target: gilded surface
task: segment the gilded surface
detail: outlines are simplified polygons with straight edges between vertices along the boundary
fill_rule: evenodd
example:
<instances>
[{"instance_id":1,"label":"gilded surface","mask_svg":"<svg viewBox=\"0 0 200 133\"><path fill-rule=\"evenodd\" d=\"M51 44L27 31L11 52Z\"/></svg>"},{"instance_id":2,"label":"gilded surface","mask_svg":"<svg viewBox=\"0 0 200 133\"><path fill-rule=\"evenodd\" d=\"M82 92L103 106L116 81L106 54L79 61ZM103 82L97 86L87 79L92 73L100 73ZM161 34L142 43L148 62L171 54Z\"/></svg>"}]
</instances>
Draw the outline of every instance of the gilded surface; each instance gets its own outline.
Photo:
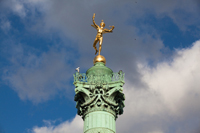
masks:
<instances>
[{"instance_id":1,"label":"gilded surface","mask_svg":"<svg viewBox=\"0 0 200 133\"><path fill-rule=\"evenodd\" d=\"M94 58L93 62L95 64L97 62L104 62L102 63L106 64L106 60L104 56L100 55L98 55Z\"/></svg>"},{"instance_id":2,"label":"gilded surface","mask_svg":"<svg viewBox=\"0 0 200 133\"><path fill-rule=\"evenodd\" d=\"M93 19L93 25L90 26L94 27L97 31L97 34L93 44L94 49L96 50L95 55L96 53L97 55L98 51L100 56L101 48L102 48L103 36L104 33L111 33L113 31L114 27L115 26L108 26L113 28L109 29L104 28L105 26L105 24L102 19L102 23L101 21L100 26L98 26L95 22L94 17L95 19L95 12L93 15L92 21ZM99 41L99 50L97 50L96 44L98 43Z\"/></svg>"}]
</instances>

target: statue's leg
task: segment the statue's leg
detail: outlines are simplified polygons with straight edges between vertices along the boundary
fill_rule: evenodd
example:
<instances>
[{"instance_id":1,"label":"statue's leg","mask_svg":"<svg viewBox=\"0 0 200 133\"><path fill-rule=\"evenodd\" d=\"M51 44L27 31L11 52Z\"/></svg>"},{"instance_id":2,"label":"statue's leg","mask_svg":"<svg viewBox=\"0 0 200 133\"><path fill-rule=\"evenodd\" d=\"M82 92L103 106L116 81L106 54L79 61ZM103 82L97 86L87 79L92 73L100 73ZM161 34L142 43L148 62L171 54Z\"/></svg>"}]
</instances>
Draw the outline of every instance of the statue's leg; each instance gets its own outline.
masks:
<instances>
[{"instance_id":1,"label":"statue's leg","mask_svg":"<svg viewBox=\"0 0 200 133\"><path fill-rule=\"evenodd\" d=\"M93 45L94 49L96 50L95 55L96 55L98 51L96 45L99 40L98 38L95 38Z\"/></svg>"},{"instance_id":2,"label":"statue's leg","mask_svg":"<svg viewBox=\"0 0 200 133\"><path fill-rule=\"evenodd\" d=\"M99 42L99 56L101 51L102 45L103 37L100 37Z\"/></svg>"}]
</instances>

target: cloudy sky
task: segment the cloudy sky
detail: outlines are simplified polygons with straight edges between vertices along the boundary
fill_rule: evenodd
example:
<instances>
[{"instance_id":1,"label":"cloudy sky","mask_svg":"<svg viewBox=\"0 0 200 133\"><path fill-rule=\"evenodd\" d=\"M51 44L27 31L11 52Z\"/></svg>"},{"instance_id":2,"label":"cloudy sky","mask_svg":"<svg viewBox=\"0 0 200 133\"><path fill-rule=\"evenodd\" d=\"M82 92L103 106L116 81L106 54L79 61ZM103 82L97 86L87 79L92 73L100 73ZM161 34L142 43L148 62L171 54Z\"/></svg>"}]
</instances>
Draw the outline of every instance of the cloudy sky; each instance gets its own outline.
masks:
<instances>
[{"instance_id":1,"label":"cloudy sky","mask_svg":"<svg viewBox=\"0 0 200 133\"><path fill-rule=\"evenodd\" d=\"M125 72L125 79L124 92L126 97L124 114L117 119L117 133L200 133L200 40L200 0L122 0L84 0L80 1L72 0L0 0L0 133L72 133L83 132L83 122L80 116L76 116L76 111L74 99L73 72L75 72L75 68L79 66L81 72L85 73L87 69L93 66L93 61L95 51L92 46L97 31L91 26L93 13L96 13L95 21L99 24L103 18L107 28L112 25L116 26L112 34L105 34L101 53L107 60L107 66L115 72L122 70Z\"/></svg>"}]
</instances>

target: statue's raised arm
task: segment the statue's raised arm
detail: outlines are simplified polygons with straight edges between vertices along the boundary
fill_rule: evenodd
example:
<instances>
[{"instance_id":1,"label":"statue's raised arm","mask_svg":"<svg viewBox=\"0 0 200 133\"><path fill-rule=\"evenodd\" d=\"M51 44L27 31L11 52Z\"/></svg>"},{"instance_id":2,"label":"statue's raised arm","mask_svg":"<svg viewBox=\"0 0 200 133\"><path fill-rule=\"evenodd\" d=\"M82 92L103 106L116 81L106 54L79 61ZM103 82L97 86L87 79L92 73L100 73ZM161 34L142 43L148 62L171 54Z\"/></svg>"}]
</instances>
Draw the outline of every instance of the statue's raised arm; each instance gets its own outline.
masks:
<instances>
[{"instance_id":1,"label":"statue's raised arm","mask_svg":"<svg viewBox=\"0 0 200 133\"><path fill-rule=\"evenodd\" d=\"M93 27L97 29L99 27L95 22L94 17L95 19L95 12L93 15L92 21L93 19L93 24L95 25L90 25Z\"/></svg>"}]
</instances>

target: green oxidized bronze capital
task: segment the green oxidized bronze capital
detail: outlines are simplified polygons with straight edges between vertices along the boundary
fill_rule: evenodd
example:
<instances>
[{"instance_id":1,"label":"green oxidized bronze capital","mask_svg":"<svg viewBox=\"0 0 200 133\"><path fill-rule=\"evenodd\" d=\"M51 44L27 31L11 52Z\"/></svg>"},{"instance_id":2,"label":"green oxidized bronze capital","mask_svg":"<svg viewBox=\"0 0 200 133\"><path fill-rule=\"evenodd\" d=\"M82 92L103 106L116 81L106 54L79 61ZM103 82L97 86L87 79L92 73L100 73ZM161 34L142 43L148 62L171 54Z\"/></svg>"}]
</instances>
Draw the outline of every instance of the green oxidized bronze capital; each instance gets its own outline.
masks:
<instances>
[{"instance_id":1,"label":"green oxidized bronze capital","mask_svg":"<svg viewBox=\"0 0 200 133\"><path fill-rule=\"evenodd\" d=\"M117 115L119 115L123 113L124 103L125 97L123 93L124 78L124 74L121 70L117 73L113 73L113 72L110 68L106 67L104 63L100 62L96 62L94 66L89 69L86 73L87 74L83 73L76 72L74 75L75 94L76 93L74 100L78 103L76 103L76 107L78 110L78 114L84 117L86 115L91 112L98 111L104 111L108 112L112 114L117 118Z\"/></svg>"}]
</instances>

